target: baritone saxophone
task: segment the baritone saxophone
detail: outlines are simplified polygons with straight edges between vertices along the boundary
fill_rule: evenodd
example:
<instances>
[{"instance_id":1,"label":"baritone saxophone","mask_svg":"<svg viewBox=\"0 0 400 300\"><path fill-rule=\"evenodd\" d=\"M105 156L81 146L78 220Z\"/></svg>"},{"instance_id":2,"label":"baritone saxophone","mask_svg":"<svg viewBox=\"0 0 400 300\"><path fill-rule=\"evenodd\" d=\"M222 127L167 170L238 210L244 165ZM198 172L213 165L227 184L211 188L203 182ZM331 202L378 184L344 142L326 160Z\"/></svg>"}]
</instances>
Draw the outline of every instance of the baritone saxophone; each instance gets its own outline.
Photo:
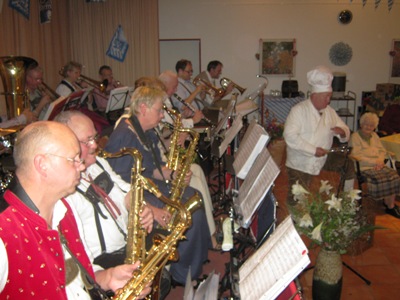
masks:
<instances>
[{"instance_id":1,"label":"baritone saxophone","mask_svg":"<svg viewBox=\"0 0 400 300\"><path fill-rule=\"evenodd\" d=\"M131 178L130 203L128 226L126 263L133 263L139 260L140 266L133 274L131 279L127 282L123 288L117 290L113 299L135 299L140 295L144 288L152 282L156 275L166 264L170 260L176 260L176 249L178 241L184 238L184 233L192 224L191 212L181 203L179 198L171 199L163 195L156 186L153 181L141 175L142 167L142 157L138 150L131 148L122 148L118 153L110 153L100 150L98 156L105 158L111 158L120 157L128 154L134 157L135 162L132 168ZM143 189L147 190L153 194L168 206L173 207L177 214L173 229L168 236L153 245L147 253L145 247L145 237L146 233L140 223L140 213L144 203L143 196ZM196 193L193 197L199 197ZM192 209L196 209L195 205ZM158 289L158 286L153 288Z\"/></svg>"},{"instance_id":2,"label":"baritone saxophone","mask_svg":"<svg viewBox=\"0 0 400 300\"><path fill-rule=\"evenodd\" d=\"M196 154L196 149L199 138L199 133L193 129L183 128L182 123L181 114L174 110L164 107L164 108L174 121L173 128L167 162L168 168L178 172L176 178L172 182L170 194L170 199L181 199L183 195L186 186L185 179L186 175L189 171L192 163ZM194 194L185 204L186 209L192 212L203 206L202 200L198 194ZM191 140L189 146L185 148L179 145L179 135L185 133L190 134ZM170 231L173 229L175 221L176 215L175 209L173 207L167 206L167 210L171 213L171 220L166 229Z\"/></svg>"}]
</instances>

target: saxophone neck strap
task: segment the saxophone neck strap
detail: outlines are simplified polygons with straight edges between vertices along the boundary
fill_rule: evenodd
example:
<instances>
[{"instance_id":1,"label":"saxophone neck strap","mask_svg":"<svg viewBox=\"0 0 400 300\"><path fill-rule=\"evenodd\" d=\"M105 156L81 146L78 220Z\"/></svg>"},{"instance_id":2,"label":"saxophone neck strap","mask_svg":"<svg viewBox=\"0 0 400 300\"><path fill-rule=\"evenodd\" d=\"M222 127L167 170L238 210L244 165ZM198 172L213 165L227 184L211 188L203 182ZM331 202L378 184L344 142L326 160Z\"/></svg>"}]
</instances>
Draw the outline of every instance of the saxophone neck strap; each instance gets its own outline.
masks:
<instances>
[{"instance_id":1,"label":"saxophone neck strap","mask_svg":"<svg viewBox=\"0 0 400 300\"><path fill-rule=\"evenodd\" d=\"M99 285L95 280L87 271L69 247L68 245L68 241L67 240L63 234L61 229L59 226L58 230L60 238L60 240L66 250L70 255L73 260L78 267L82 275L83 281L85 285L86 290L87 290L91 297L91 299L97 299L95 300L106 299L111 300L108 296L107 294Z\"/></svg>"},{"instance_id":2,"label":"saxophone neck strap","mask_svg":"<svg viewBox=\"0 0 400 300\"><path fill-rule=\"evenodd\" d=\"M156 166L162 177L165 182L166 180L162 171L161 163L157 155L156 155L153 143L149 142L143 130L139 121L135 115L131 115L129 119L129 121L134 128L137 134L143 145L144 145L149 149L151 150L151 153Z\"/></svg>"}]
</instances>

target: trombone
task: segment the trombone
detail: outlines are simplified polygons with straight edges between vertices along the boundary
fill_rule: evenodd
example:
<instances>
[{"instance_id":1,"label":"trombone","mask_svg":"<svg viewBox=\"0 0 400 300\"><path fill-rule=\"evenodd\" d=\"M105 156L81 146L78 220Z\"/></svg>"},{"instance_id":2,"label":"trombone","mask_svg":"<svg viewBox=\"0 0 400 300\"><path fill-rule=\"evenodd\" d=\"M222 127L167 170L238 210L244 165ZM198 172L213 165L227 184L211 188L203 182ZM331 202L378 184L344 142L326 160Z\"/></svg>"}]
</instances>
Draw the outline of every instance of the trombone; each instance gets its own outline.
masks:
<instances>
[{"instance_id":1,"label":"trombone","mask_svg":"<svg viewBox=\"0 0 400 300\"><path fill-rule=\"evenodd\" d=\"M106 90L108 84L108 80L106 78L105 80L101 82L88 77L81 74L78 79L78 82L77 82L79 85L79 82L84 82L88 84L90 86L96 89L100 90L101 93L104 93ZM60 69L59 74L64 77L64 67Z\"/></svg>"},{"instance_id":2,"label":"trombone","mask_svg":"<svg viewBox=\"0 0 400 300\"><path fill-rule=\"evenodd\" d=\"M61 96L52 89L44 82L42 81L37 87L40 92L44 95L45 94L49 96L52 102L53 101L54 101L60 97Z\"/></svg>"},{"instance_id":3,"label":"trombone","mask_svg":"<svg viewBox=\"0 0 400 300\"><path fill-rule=\"evenodd\" d=\"M106 79L101 82L90 78L81 74L77 81L79 81L87 83L88 85L98 89L101 93L105 93L108 84L108 80Z\"/></svg>"}]
</instances>

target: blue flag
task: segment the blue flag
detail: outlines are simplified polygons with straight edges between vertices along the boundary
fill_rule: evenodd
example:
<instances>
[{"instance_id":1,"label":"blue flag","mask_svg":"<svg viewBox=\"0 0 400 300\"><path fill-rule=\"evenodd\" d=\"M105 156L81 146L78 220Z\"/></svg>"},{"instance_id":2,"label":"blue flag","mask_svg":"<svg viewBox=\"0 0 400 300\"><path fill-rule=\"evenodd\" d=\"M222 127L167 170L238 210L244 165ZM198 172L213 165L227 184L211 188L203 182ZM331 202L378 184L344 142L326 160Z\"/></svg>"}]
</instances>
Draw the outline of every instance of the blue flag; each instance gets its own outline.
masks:
<instances>
[{"instance_id":1,"label":"blue flag","mask_svg":"<svg viewBox=\"0 0 400 300\"><path fill-rule=\"evenodd\" d=\"M30 0L9 0L9 8L10 6L13 10L14 9L24 16L25 18L29 20L30 14Z\"/></svg>"},{"instance_id":2,"label":"blue flag","mask_svg":"<svg viewBox=\"0 0 400 300\"><path fill-rule=\"evenodd\" d=\"M126 38L124 35L121 25L119 25L109 45L106 55L119 61L122 62L124 61L129 45L127 42Z\"/></svg>"}]
</instances>

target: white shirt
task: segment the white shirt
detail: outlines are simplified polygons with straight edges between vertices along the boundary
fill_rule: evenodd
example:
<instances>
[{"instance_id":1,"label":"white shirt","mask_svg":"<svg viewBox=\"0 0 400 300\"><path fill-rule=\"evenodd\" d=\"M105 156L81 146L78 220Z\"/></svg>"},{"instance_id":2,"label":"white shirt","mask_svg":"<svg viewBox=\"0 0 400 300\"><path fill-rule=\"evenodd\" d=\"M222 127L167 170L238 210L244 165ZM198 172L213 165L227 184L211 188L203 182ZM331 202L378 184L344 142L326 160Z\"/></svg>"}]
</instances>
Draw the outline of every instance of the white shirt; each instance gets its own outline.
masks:
<instances>
[{"instance_id":1,"label":"white shirt","mask_svg":"<svg viewBox=\"0 0 400 300\"><path fill-rule=\"evenodd\" d=\"M193 128L194 124L193 121L194 120L190 118L184 119L186 118L182 118L182 124L184 128ZM166 110L164 113L164 118L162 121L173 125L174 123L173 119L172 118L168 113ZM168 108L173 108L173 106L170 99L168 98L167 98L164 103Z\"/></svg>"},{"instance_id":2,"label":"white shirt","mask_svg":"<svg viewBox=\"0 0 400 300\"><path fill-rule=\"evenodd\" d=\"M2 121L0 124L0 128L6 128L19 125L26 124L27 120L26 121L26 116L23 114L9 120L7 120L7 116L6 115L2 115L1 117Z\"/></svg>"},{"instance_id":3,"label":"white shirt","mask_svg":"<svg viewBox=\"0 0 400 300\"><path fill-rule=\"evenodd\" d=\"M325 163L327 156L319 157L315 157L316 148L320 147L327 150L331 148L333 141L333 137L337 136L341 142L348 142L350 135L350 130L338 115L334 109L328 106L322 111L322 116L315 108L310 99L308 99L299 103L292 108L285 122L284 137L287 147L287 153L286 166L312 175L318 175L320 171ZM346 135L344 139L338 135L335 135L331 129L335 127L339 127L343 129Z\"/></svg>"},{"instance_id":4,"label":"white shirt","mask_svg":"<svg viewBox=\"0 0 400 300\"><path fill-rule=\"evenodd\" d=\"M126 183L120 176L115 173L105 159L97 157L98 162L104 167L104 170L95 163L87 168L82 177L78 188L85 193L91 184L84 179L89 179L89 173L93 180L105 170L109 174L114 185L109 194L110 197L117 206L121 213L116 220L119 227L125 234L127 230L128 212L126 208L124 199L127 191L130 189L130 184ZM82 224L83 231L81 234L84 238L86 243L94 257L99 256L102 252L96 225L94 207L80 192L76 191L75 193L65 198L71 206L76 219L79 219ZM103 204L99 202L99 206L102 212L107 218L99 217L104 238L106 245L106 251L110 253L120 249L125 246L126 242L123 235L119 230L112 217Z\"/></svg>"}]
</instances>

